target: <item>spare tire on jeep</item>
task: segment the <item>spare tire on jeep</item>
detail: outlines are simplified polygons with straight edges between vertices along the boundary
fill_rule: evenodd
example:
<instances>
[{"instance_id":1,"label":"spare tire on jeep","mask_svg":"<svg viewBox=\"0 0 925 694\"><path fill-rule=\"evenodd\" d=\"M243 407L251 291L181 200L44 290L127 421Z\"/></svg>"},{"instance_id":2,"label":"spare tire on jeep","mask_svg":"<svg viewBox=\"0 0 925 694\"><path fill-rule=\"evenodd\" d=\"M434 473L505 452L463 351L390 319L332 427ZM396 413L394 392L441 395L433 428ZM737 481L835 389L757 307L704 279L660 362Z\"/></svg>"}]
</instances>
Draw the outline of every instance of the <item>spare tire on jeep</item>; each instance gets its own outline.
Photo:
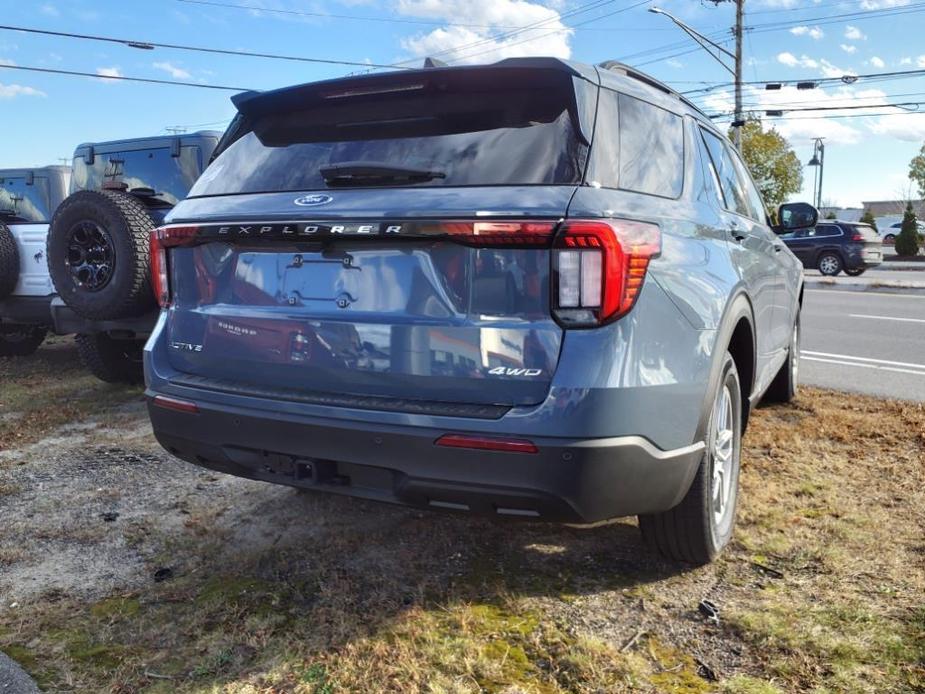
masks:
<instances>
[{"instance_id":1,"label":"spare tire on jeep","mask_svg":"<svg viewBox=\"0 0 925 694\"><path fill-rule=\"evenodd\" d=\"M67 198L57 209L50 225L47 244L48 269L58 294L75 313L92 320L113 320L141 315L154 308L155 302L151 287L149 263L149 235L156 225L147 208L137 199L123 192L110 190L94 191L78 191Z\"/></svg>"},{"instance_id":2,"label":"spare tire on jeep","mask_svg":"<svg viewBox=\"0 0 925 694\"><path fill-rule=\"evenodd\" d=\"M9 228L3 224L0 224L0 300L13 293L18 281L20 266L20 257L16 240Z\"/></svg>"}]
</instances>

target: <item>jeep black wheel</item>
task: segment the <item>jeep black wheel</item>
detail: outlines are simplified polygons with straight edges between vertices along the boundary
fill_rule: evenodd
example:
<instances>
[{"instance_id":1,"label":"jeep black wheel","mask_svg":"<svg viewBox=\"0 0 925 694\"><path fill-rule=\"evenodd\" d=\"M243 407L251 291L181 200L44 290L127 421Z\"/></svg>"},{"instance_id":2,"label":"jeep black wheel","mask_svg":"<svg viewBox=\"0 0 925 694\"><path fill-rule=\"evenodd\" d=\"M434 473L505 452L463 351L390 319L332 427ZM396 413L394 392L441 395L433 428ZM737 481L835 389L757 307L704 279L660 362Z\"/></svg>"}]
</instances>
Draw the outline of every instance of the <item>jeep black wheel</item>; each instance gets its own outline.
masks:
<instances>
[{"instance_id":1,"label":"jeep black wheel","mask_svg":"<svg viewBox=\"0 0 925 694\"><path fill-rule=\"evenodd\" d=\"M845 268L845 274L853 277L862 275L866 270L866 268Z\"/></svg>"},{"instance_id":2,"label":"jeep black wheel","mask_svg":"<svg viewBox=\"0 0 925 694\"><path fill-rule=\"evenodd\" d=\"M742 404L739 378L732 356L726 353L717 389L712 401L704 455L694 480L687 494L677 506L665 512L639 516L639 525L645 541L653 549L668 559L699 565L712 561L728 543L732 536L736 513L742 430Z\"/></svg>"},{"instance_id":3,"label":"jeep black wheel","mask_svg":"<svg viewBox=\"0 0 925 694\"><path fill-rule=\"evenodd\" d=\"M115 339L104 333L78 335L75 337L79 356L85 367L95 376L104 382L115 383L138 384L143 382L142 352L146 340L132 339Z\"/></svg>"},{"instance_id":4,"label":"jeep black wheel","mask_svg":"<svg viewBox=\"0 0 925 694\"><path fill-rule=\"evenodd\" d=\"M21 357L33 354L43 342L47 334L45 327L26 325L6 325L0 325L0 357Z\"/></svg>"},{"instance_id":5,"label":"jeep black wheel","mask_svg":"<svg viewBox=\"0 0 925 694\"><path fill-rule=\"evenodd\" d=\"M843 270L843 263L841 257L837 253L831 252L825 252L819 257L817 265L822 274L828 276L836 276Z\"/></svg>"},{"instance_id":6,"label":"jeep black wheel","mask_svg":"<svg viewBox=\"0 0 925 694\"><path fill-rule=\"evenodd\" d=\"M92 320L118 319L137 316L153 309L155 304L150 281L149 256L149 233L156 226L146 207L133 197L120 191L79 191L61 203L52 220L47 241L48 268L56 289L63 300L75 313Z\"/></svg>"},{"instance_id":7,"label":"jeep black wheel","mask_svg":"<svg viewBox=\"0 0 925 694\"><path fill-rule=\"evenodd\" d=\"M7 297L13 292L18 282L20 266L20 261L18 247L10 229L6 225L0 224L0 299Z\"/></svg>"}]
</instances>

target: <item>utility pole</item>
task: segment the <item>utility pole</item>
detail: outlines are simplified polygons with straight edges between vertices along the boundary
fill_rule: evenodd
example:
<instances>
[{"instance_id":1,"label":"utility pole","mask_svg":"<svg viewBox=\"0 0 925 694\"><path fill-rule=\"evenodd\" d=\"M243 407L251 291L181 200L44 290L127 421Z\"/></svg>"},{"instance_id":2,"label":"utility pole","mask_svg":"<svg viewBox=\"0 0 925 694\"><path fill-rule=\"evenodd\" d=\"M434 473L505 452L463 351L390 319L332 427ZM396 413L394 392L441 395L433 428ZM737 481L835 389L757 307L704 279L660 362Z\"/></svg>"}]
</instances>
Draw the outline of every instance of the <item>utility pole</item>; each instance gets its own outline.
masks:
<instances>
[{"instance_id":1,"label":"utility pole","mask_svg":"<svg viewBox=\"0 0 925 694\"><path fill-rule=\"evenodd\" d=\"M735 0L736 8L735 41L735 72L734 76L735 88L735 112L733 125L734 129L734 144L741 152L741 129L744 124L742 109L742 78L743 56L742 46L743 40L744 5L745 0Z\"/></svg>"},{"instance_id":2,"label":"utility pole","mask_svg":"<svg viewBox=\"0 0 925 694\"><path fill-rule=\"evenodd\" d=\"M733 76L735 89L735 110L733 124L733 140L737 149L741 149L741 128L745 124L742 106L742 78L743 56L742 48L744 25L744 0L710 0L717 5L722 2L734 2L736 6L736 22L734 30L735 44L735 53L731 52L683 22L671 14L657 7L649 7L649 12L666 16L703 48ZM735 67L730 67L727 63L731 59Z\"/></svg>"}]
</instances>

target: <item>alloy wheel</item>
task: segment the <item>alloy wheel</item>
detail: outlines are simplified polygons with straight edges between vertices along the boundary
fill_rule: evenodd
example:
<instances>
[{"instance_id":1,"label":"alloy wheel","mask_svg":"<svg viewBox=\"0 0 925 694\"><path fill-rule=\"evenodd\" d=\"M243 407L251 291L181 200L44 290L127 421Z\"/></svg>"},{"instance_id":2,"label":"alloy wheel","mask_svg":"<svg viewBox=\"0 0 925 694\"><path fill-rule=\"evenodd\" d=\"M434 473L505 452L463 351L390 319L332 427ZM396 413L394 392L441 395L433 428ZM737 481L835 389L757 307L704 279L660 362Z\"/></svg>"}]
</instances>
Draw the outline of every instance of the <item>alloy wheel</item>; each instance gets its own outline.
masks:
<instances>
[{"instance_id":1,"label":"alloy wheel","mask_svg":"<svg viewBox=\"0 0 925 694\"><path fill-rule=\"evenodd\" d=\"M88 291L95 292L104 288L111 280L114 270L115 251L111 237L107 231L93 221L85 220L75 224L68 232L68 247L67 264L71 275L76 285Z\"/></svg>"},{"instance_id":2,"label":"alloy wheel","mask_svg":"<svg viewBox=\"0 0 925 694\"><path fill-rule=\"evenodd\" d=\"M716 528L723 527L734 505L734 484L736 480L736 458L735 421L733 413L733 398L728 385L724 385L718 394L713 409L714 434L712 444L712 491L714 522Z\"/></svg>"}]
</instances>

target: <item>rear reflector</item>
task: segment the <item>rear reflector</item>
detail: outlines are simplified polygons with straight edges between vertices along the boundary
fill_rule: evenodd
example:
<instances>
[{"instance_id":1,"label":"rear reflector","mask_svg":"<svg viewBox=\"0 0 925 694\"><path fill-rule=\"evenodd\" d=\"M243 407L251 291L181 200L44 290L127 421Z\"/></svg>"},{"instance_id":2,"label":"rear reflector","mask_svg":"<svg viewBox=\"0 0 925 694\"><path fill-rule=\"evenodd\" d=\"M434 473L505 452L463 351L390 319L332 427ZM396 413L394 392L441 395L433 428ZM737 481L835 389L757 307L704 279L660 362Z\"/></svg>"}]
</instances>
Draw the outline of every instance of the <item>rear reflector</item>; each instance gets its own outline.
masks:
<instances>
[{"instance_id":1,"label":"rear reflector","mask_svg":"<svg viewBox=\"0 0 925 694\"><path fill-rule=\"evenodd\" d=\"M516 247L531 246L548 248L552 241L557 224L555 221L426 221L406 223L402 229L402 236L448 237L455 242L476 246L503 246Z\"/></svg>"},{"instance_id":2,"label":"rear reflector","mask_svg":"<svg viewBox=\"0 0 925 694\"><path fill-rule=\"evenodd\" d=\"M449 434L440 437L435 443L438 446L479 450L538 454L538 447L529 440Z\"/></svg>"},{"instance_id":3,"label":"rear reflector","mask_svg":"<svg viewBox=\"0 0 925 694\"><path fill-rule=\"evenodd\" d=\"M195 403L183 400L177 399L162 395L157 395L152 400L152 404L159 407L185 413L195 414L199 414L199 408Z\"/></svg>"}]
</instances>

